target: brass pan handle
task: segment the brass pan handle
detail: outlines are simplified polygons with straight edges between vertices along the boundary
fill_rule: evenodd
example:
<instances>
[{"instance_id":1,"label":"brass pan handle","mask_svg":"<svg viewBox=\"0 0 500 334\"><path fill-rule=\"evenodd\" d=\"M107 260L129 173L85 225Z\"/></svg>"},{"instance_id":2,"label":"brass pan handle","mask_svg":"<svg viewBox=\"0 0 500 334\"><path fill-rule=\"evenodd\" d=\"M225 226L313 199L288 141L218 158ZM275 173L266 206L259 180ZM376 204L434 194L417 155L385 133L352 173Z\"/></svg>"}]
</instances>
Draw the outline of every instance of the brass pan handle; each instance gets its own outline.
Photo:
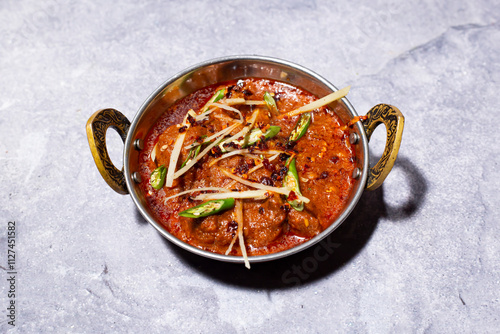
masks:
<instances>
[{"instance_id":1,"label":"brass pan handle","mask_svg":"<svg viewBox=\"0 0 500 334\"><path fill-rule=\"evenodd\" d=\"M127 188L123 171L114 166L109 156L106 145L106 132L109 127L116 130L125 143L130 124L129 120L121 113L114 109L101 109L93 114L89 119L86 126L87 136L91 152L93 156L96 165L101 175L112 189L121 194L127 194L129 193Z\"/></svg>"},{"instance_id":2,"label":"brass pan handle","mask_svg":"<svg viewBox=\"0 0 500 334\"><path fill-rule=\"evenodd\" d=\"M380 186L390 172L394 164L397 157L401 142L404 125L404 117L400 111L396 107L386 104L379 104L370 109L366 115L368 117L363 124L368 140L369 140L376 127L382 123L385 124L387 133L387 139L385 148L382 156L375 166L369 170L366 186L366 190L374 190Z\"/></svg>"}]
</instances>

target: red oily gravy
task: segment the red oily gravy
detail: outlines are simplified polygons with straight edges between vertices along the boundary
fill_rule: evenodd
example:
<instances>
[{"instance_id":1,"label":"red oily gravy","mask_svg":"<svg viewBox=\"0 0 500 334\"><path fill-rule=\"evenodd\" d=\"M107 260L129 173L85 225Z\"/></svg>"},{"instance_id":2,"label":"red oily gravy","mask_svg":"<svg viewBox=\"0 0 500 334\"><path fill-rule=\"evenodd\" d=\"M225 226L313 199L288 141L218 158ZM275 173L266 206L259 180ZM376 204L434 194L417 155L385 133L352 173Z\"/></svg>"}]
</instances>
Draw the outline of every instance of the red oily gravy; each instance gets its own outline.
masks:
<instances>
[{"instance_id":1,"label":"red oily gravy","mask_svg":"<svg viewBox=\"0 0 500 334\"><path fill-rule=\"evenodd\" d=\"M235 191L248 191L254 188L228 178L221 170L226 170L251 182L277 187L283 187L283 178L287 170L287 158L291 156L295 158L301 194L310 200L301 212L288 205L286 195L270 192L263 198L252 198L242 199L244 248L249 256L262 255L279 252L296 246L314 237L333 223L347 204L353 185L352 173L355 166L355 151L349 140L349 129L329 107L322 107L311 112L312 120L304 136L293 144L287 142L300 116L282 117L271 112L265 104L249 105L234 105L247 120L258 109L260 110L253 126L265 129L267 124L281 127L277 135L251 147L260 151L271 150L284 152L270 162L269 155L256 154L236 155L210 163L219 156L214 152L204 155L194 166L174 181L172 187L165 186L158 190L150 186L150 175L160 165L168 166L174 145L180 133L180 125L189 109L197 113L218 90L225 88L225 98L218 102L223 103L228 99L240 98L261 102L266 91L274 96L279 114L285 114L320 98L302 89L282 82L256 78L249 78L205 87L187 96L168 108L149 133L145 141L145 148L140 155L141 189L155 218L175 237L197 248L216 253L225 254L235 238L229 255L242 256L240 239L236 238L238 225L234 208L203 218L188 218L177 215L182 211L202 203L192 199L201 192L191 193L165 200L169 197L184 191L207 187L219 187ZM178 171L190 153L186 146L212 135L234 123L240 116L235 112L217 108L208 117L206 121L192 122L186 133L176 167ZM334 109L343 107L338 101L330 104ZM250 173L251 169L260 164L264 166ZM230 135L237 133L243 125L231 131ZM155 161L150 156L154 148Z\"/></svg>"}]
</instances>

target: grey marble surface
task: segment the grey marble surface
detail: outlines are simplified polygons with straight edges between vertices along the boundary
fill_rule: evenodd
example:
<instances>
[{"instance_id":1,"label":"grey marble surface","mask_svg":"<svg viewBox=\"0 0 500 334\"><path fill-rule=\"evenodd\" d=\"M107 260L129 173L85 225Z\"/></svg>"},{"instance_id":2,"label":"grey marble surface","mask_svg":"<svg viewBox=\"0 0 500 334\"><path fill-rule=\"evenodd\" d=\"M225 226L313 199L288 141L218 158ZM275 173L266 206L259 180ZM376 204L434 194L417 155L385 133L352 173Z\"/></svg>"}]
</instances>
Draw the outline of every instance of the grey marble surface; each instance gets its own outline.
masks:
<instances>
[{"instance_id":1,"label":"grey marble surface","mask_svg":"<svg viewBox=\"0 0 500 334\"><path fill-rule=\"evenodd\" d=\"M0 225L1 275L0 294L0 332L17 333L408 333L496 333L500 327L500 198L499 194L500 133L498 129L500 67L500 3L496 1L284 1L87 1L79 2L62 0L28 1L1 0L0 5ZM361 115L380 101L398 106L407 119L400 155L392 173L377 191L365 193L351 217L327 239L331 254L318 260L313 249L277 262L253 265L250 272L240 265L223 264L191 255L164 240L139 214L129 196L118 195L105 184L94 165L86 139L85 125L92 112L105 107L117 108L131 120L142 103L159 84L186 67L218 56L256 54L288 59L319 73L337 86L352 85L349 99ZM9 293L7 255L8 221L16 221L16 327L8 324ZM110 132L109 147L112 159L120 166L122 145L117 134ZM377 130L370 145L375 156L383 151L384 130Z\"/></svg>"}]
</instances>

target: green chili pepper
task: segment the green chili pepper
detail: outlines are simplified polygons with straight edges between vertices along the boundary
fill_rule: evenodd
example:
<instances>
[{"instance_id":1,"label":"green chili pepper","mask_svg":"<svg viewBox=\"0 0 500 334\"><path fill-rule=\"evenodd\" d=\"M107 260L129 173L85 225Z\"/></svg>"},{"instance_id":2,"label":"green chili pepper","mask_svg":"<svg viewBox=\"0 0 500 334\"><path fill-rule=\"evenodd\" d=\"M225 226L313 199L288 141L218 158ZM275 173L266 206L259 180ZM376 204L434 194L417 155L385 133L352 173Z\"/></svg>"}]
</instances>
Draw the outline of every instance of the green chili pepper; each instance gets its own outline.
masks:
<instances>
[{"instance_id":1,"label":"green chili pepper","mask_svg":"<svg viewBox=\"0 0 500 334\"><path fill-rule=\"evenodd\" d=\"M235 203L235 198L229 198L227 199L221 199L208 201L197 206L190 208L179 213L179 217L180 216L191 218L199 218L204 217L218 213L234 207Z\"/></svg>"},{"instance_id":2,"label":"green chili pepper","mask_svg":"<svg viewBox=\"0 0 500 334\"><path fill-rule=\"evenodd\" d=\"M295 127L292 131L289 138L289 142L296 141L302 137L306 132L311 122L312 117L310 113L303 113L300 117Z\"/></svg>"},{"instance_id":3,"label":"green chili pepper","mask_svg":"<svg viewBox=\"0 0 500 334\"><path fill-rule=\"evenodd\" d=\"M210 103L214 103L222 99L225 95L225 89L221 89L217 91L211 99Z\"/></svg>"},{"instance_id":4,"label":"green chili pepper","mask_svg":"<svg viewBox=\"0 0 500 334\"><path fill-rule=\"evenodd\" d=\"M299 182L298 171L297 173L295 158L292 159L288 165L290 158L287 161L288 167L288 171L284 179L284 186L291 188L293 192L297 195L302 195L299 186ZM296 210L301 212L304 208L304 202L297 198L298 199L288 200L286 201Z\"/></svg>"},{"instance_id":5,"label":"green chili pepper","mask_svg":"<svg viewBox=\"0 0 500 334\"><path fill-rule=\"evenodd\" d=\"M281 129L281 127L277 126L270 126L266 131L264 134L264 137L267 139L269 139L277 135Z\"/></svg>"},{"instance_id":6,"label":"green chili pepper","mask_svg":"<svg viewBox=\"0 0 500 334\"><path fill-rule=\"evenodd\" d=\"M193 153L196 148L200 146L198 146L196 147L191 148L189 152L188 151L188 155L184 162L182 163L181 168L185 166L191 159Z\"/></svg>"},{"instance_id":7,"label":"green chili pepper","mask_svg":"<svg viewBox=\"0 0 500 334\"><path fill-rule=\"evenodd\" d=\"M262 136L266 139L270 139L278 134L281 128L278 126L270 126L268 130L264 134L261 129L257 128L253 129L246 135L244 139L239 141L235 140L234 143L238 145L242 148L246 148L256 143ZM221 143L219 146L223 154L227 152L226 147L225 149Z\"/></svg>"},{"instance_id":8,"label":"green chili pepper","mask_svg":"<svg viewBox=\"0 0 500 334\"><path fill-rule=\"evenodd\" d=\"M185 166L189 161L197 157L197 156L200 152L203 145L208 143L203 142L198 145L199 146L193 147L191 148L188 154L188 156L181 166L181 168ZM200 138L202 139L207 137L207 135L202 135Z\"/></svg>"},{"instance_id":9,"label":"green chili pepper","mask_svg":"<svg viewBox=\"0 0 500 334\"><path fill-rule=\"evenodd\" d=\"M256 129L252 129L242 141L236 142L238 144L242 146L242 148L245 148L254 144L255 144L263 135L265 139L269 139L277 135L279 132L281 128L278 126L270 126L266 131L264 134L261 129L257 128Z\"/></svg>"},{"instance_id":10,"label":"green chili pepper","mask_svg":"<svg viewBox=\"0 0 500 334\"><path fill-rule=\"evenodd\" d=\"M182 162L181 168L185 166L189 161L195 158L196 158L199 153L201 149L202 144L199 145L191 148L188 154L188 156L183 163Z\"/></svg>"},{"instance_id":11,"label":"green chili pepper","mask_svg":"<svg viewBox=\"0 0 500 334\"><path fill-rule=\"evenodd\" d=\"M162 165L161 165L152 172L150 176L150 183L153 188L158 190L162 188L164 184L167 172L166 166Z\"/></svg>"},{"instance_id":12,"label":"green chili pepper","mask_svg":"<svg viewBox=\"0 0 500 334\"><path fill-rule=\"evenodd\" d=\"M200 111L200 113L201 113L205 112L208 108L208 106L210 103L214 103L222 99L225 95L225 88L223 89L221 89L215 92L214 94Z\"/></svg>"},{"instance_id":13,"label":"green chili pepper","mask_svg":"<svg viewBox=\"0 0 500 334\"><path fill-rule=\"evenodd\" d=\"M266 91L263 97L264 101L265 101L266 105L270 110L273 114L278 115L280 115L279 114L276 103L274 99L270 93Z\"/></svg>"}]
</instances>

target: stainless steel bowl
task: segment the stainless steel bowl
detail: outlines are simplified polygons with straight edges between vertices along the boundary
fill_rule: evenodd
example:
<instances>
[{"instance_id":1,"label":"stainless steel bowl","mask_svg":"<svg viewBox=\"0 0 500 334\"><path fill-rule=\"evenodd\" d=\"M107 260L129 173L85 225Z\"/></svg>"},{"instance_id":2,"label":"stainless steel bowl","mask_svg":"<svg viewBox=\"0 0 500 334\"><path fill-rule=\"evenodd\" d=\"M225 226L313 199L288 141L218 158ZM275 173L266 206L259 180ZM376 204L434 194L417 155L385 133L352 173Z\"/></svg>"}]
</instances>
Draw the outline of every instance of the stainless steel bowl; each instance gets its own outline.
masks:
<instances>
[{"instance_id":1,"label":"stainless steel bowl","mask_svg":"<svg viewBox=\"0 0 500 334\"><path fill-rule=\"evenodd\" d=\"M186 69L169 79L156 89L142 105L131 123L121 113L114 109L102 109L93 114L87 122L87 133L91 150L98 169L105 180L116 191L123 194L129 193L138 209L145 219L159 231L169 241L189 251L204 257L227 262L244 263L243 257L219 254L199 249L178 239L167 231L154 217L138 185L140 176L138 172L139 156L146 135L166 109L180 99L201 88L220 82L250 77L254 77L282 81L304 89L320 97L337 90L335 86L319 75L301 66L284 60L268 57L247 55L226 57L210 60ZM248 257L251 263L262 262L282 258L301 251L317 243L331 233L342 223L355 207L364 190L373 190L381 184L391 169L397 156L401 140L404 123L404 117L398 109L389 105L381 104L372 108L366 115L366 120L356 122L350 129L350 140L356 147L356 166L353 176L355 180L348 204L337 219L324 231L310 240L293 248L277 253ZM383 156L373 168L369 168L369 150L368 141L375 128L382 123L386 124L387 134L386 147ZM121 171L112 164L106 149L106 130L110 127L118 131L125 143L123 159L124 167ZM347 98L342 98L340 107L335 108L335 111L346 125L358 115Z\"/></svg>"}]
</instances>

